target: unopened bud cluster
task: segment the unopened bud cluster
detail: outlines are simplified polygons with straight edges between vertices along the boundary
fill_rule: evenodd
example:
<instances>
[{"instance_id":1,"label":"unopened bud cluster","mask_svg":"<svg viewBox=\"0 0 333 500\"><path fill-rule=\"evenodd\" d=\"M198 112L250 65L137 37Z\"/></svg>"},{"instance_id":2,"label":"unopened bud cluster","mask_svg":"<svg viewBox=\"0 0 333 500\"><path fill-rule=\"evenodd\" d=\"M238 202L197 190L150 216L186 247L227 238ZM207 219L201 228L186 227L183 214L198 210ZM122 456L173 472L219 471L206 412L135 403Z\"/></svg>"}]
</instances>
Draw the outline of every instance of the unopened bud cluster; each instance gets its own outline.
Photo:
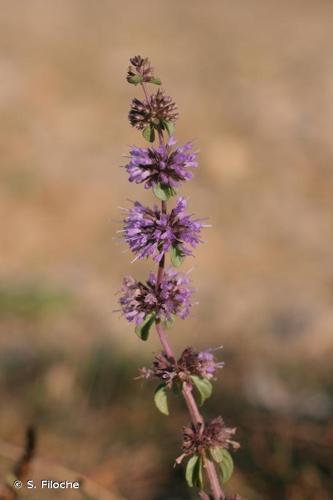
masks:
<instances>
[{"instance_id":1,"label":"unopened bud cluster","mask_svg":"<svg viewBox=\"0 0 333 500\"><path fill-rule=\"evenodd\" d=\"M204 425L203 429L194 426L188 427L184 427L183 432L183 439L182 450L185 456L191 456L197 453L200 454L212 448L222 448L227 449L231 447L235 449L239 449L239 443L231 439L235 433L237 429L227 427L221 417L217 417Z\"/></svg>"}]
</instances>

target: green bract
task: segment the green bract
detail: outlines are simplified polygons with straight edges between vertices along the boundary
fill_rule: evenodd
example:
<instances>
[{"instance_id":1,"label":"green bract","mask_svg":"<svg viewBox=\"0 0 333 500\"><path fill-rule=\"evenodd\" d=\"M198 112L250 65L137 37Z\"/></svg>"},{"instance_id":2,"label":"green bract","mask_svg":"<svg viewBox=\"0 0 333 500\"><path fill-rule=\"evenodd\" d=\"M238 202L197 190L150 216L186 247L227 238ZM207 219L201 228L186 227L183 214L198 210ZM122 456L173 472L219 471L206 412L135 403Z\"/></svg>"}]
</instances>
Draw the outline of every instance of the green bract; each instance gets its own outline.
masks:
<instances>
[{"instance_id":1,"label":"green bract","mask_svg":"<svg viewBox=\"0 0 333 500\"><path fill-rule=\"evenodd\" d=\"M155 131L153 126L151 125L147 125L144 129L142 135L143 133L143 137L149 142L154 142L155 138Z\"/></svg>"},{"instance_id":2,"label":"green bract","mask_svg":"<svg viewBox=\"0 0 333 500\"><path fill-rule=\"evenodd\" d=\"M173 325L175 321L177 316L174 314L172 314L170 318L163 321L163 327L167 329L170 329Z\"/></svg>"},{"instance_id":3,"label":"green bract","mask_svg":"<svg viewBox=\"0 0 333 500\"><path fill-rule=\"evenodd\" d=\"M172 136L175 130L175 126L173 122L171 121L163 121L163 128L165 128L170 136Z\"/></svg>"},{"instance_id":4,"label":"green bract","mask_svg":"<svg viewBox=\"0 0 333 500\"><path fill-rule=\"evenodd\" d=\"M218 462L218 470L221 483L222 484L226 483L230 478L233 472L234 466L232 457L228 451L228 450L224 448L220 448L220 453L223 459Z\"/></svg>"},{"instance_id":5,"label":"green bract","mask_svg":"<svg viewBox=\"0 0 333 500\"><path fill-rule=\"evenodd\" d=\"M202 488L203 486L202 462L202 458L198 455L193 455L189 460L186 467L185 477L189 487L197 487Z\"/></svg>"},{"instance_id":6,"label":"green bract","mask_svg":"<svg viewBox=\"0 0 333 500\"><path fill-rule=\"evenodd\" d=\"M141 340L145 341L148 339L151 326L154 324L156 318L156 314L157 313L154 312L147 314L143 322L135 328L135 332L141 339Z\"/></svg>"},{"instance_id":7,"label":"green bract","mask_svg":"<svg viewBox=\"0 0 333 500\"><path fill-rule=\"evenodd\" d=\"M156 406L161 413L165 415L169 415L169 413L167 397L166 387L164 383L161 383L157 388L154 395L154 401Z\"/></svg>"},{"instance_id":8,"label":"green bract","mask_svg":"<svg viewBox=\"0 0 333 500\"><path fill-rule=\"evenodd\" d=\"M173 265L173 266L178 267L181 265L185 257L183 253L179 248L179 247L172 245L170 248L170 258Z\"/></svg>"},{"instance_id":9,"label":"green bract","mask_svg":"<svg viewBox=\"0 0 333 500\"><path fill-rule=\"evenodd\" d=\"M143 82L143 77L139 75L134 75L128 78L129 83L136 85L137 85Z\"/></svg>"},{"instance_id":10,"label":"green bract","mask_svg":"<svg viewBox=\"0 0 333 500\"><path fill-rule=\"evenodd\" d=\"M175 189L169 186L162 185L160 182L153 187L153 191L156 197L162 201L166 201L170 198L176 194L176 193Z\"/></svg>"},{"instance_id":11,"label":"green bract","mask_svg":"<svg viewBox=\"0 0 333 500\"><path fill-rule=\"evenodd\" d=\"M223 449L224 448L215 446L210 448L210 454L214 461L218 463L222 462L224 457L223 450Z\"/></svg>"},{"instance_id":12,"label":"green bract","mask_svg":"<svg viewBox=\"0 0 333 500\"><path fill-rule=\"evenodd\" d=\"M203 405L204 401L210 397L212 393L213 388L211 383L208 379L199 377L200 376L195 375L191 375L191 379L199 395L199 401L200 405Z\"/></svg>"},{"instance_id":13,"label":"green bract","mask_svg":"<svg viewBox=\"0 0 333 500\"><path fill-rule=\"evenodd\" d=\"M157 77L152 77L151 79L150 77L149 83L155 84L156 85L160 85L162 84L161 80Z\"/></svg>"}]
</instances>

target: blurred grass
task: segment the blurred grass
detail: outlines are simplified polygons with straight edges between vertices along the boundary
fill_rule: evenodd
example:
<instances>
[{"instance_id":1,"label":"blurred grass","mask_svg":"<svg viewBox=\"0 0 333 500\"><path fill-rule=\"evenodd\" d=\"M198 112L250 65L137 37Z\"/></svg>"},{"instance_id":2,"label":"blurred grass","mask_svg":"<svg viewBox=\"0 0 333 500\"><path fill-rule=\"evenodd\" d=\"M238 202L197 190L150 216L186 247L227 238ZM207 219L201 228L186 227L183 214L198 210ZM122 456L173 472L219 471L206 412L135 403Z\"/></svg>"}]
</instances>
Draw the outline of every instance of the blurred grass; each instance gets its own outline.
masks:
<instances>
[{"instance_id":1,"label":"blurred grass","mask_svg":"<svg viewBox=\"0 0 333 500\"><path fill-rule=\"evenodd\" d=\"M25 319L35 318L41 315L46 315L52 313L57 313L58 310L68 307L71 303L70 293L61 291L48 289L32 285L28 286L6 287L0 287L0 318L6 318L11 317Z\"/></svg>"},{"instance_id":2,"label":"blurred grass","mask_svg":"<svg viewBox=\"0 0 333 500\"><path fill-rule=\"evenodd\" d=\"M41 443L38 454L40 460L45 456L57 461L81 470L90 477L125 498L151 498L155 500L193 498L184 485L182 467L172 467L176 455L180 452L181 428L188 420L183 404L170 395L172 419L159 415L153 404L152 396L155 383L134 380L138 367L146 364L144 359L123 354L110 342L94 341L88 351L79 355L80 363L73 365L73 358L64 352L36 351L6 351L1 353L0 378L2 398L15 406L19 413L28 405L35 410L31 413L41 432ZM236 473L227 490L231 493L240 490L247 499L286 498L310 500L316 498L329 499L332 486L330 464L333 434L333 425L327 426L322 419L289 415L282 412L272 412L250 401L242 381L245 366L235 353L226 352L224 357L229 360L206 410L210 418L222 412L227 423L238 427L237 437L242 444L241 450L235 454ZM328 389L325 379L317 378L316 387L322 391ZM52 443L52 435L57 432L57 441Z\"/></svg>"}]
</instances>

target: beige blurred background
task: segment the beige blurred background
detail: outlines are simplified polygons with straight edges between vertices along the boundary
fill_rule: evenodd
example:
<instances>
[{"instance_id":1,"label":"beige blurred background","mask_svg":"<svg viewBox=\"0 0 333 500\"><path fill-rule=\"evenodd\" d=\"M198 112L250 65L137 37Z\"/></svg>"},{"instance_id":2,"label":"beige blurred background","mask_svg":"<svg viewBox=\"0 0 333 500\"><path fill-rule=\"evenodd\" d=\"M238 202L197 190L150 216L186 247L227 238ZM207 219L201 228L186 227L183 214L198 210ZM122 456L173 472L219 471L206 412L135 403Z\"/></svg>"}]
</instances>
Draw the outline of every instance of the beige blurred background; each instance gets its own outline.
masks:
<instances>
[{"instance_id":1,"label":"beige blurred background","mask_svg":"<svg viewBox=\"0 0 333 500\"><path fill-rule=\"evenodd\" d=\"M151 268L151 262L130 264L132 257L115 237L121 221L120 208L136 198L152 204L151 194L127 182L123 156L131 144L145 144L127 122L129 99L141 92L124 81L129 57L138 54L150 57L168 93L174 97L181 111L176 133L180 143L192 138L200 152L200 169L183 191L194 213L208 217L212 228L205 230L206 244L199 248L194 259L186 259L184 270L191 269L198 302L189 321L179 321L170 336L178 352L189 343L200 347L223 345L222 357L226 362L214 396L207 404L208 415L222 414L230 425L237 426L242 448L235 456L236 471L227 489L251 500L278 499L299 500L330 499L333 487L329 474L329 459L333 443L333 338L333 166L332 122L333 118L333 5L329 0L178 1L52 0L0 1L0 211L2 223L0 238L0 471L3 478L14 462L7 446L21 447L26 426L32 422L38 429L38 461L31 473L35 477L58 476L53 467L64 466L70 477L85 475L95 482L89 494L99 499L98 484L110 492L109 498L144 500L188 499L197 497L184 488L181 469L172 470L173 459L179 454L180 430L187 418L181 402L175 404L173 417L167 419L157 414L150 399L153 388L134 381L138 367L148 363L159 347L155 337L142 344L119 313L114 313L122 276L129 273L143 279ZM78 494L35 491L29 498L80 498Z\"/></svg>"}]
</instances>

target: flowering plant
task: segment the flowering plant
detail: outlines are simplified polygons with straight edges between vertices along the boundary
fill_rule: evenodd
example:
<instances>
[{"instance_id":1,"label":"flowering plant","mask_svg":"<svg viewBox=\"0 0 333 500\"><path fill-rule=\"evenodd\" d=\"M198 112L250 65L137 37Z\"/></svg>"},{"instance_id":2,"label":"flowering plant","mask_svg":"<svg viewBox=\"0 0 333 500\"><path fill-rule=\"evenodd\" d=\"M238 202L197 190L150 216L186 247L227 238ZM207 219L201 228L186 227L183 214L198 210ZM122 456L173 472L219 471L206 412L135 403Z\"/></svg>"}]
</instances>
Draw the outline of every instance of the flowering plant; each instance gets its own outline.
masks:
<instances>
[{"instance_id":1,"label":"flowering plant","mask_svg":"<svg viewBox=\"0 0 333 500\"><path fill-rule=\"evenodd\" d=\"M222 488L233 472L233 461L228 449L237 449L240 445L232 439L236 430L226 426L221 416L206 423L198 408L213 393L212 381L223 364L215 359L214 348L199 352L192 347L187 347L178 359L174 355L165 330L178 317L184 320L190 312L193 292L187 274L181 274L175 270L201 241L201 233L204 226L202 219L197 219L187 213L187 201L179 196L173 208L168 210L167 202L175 195L182 182L190 180L193 175L192 169L198 168L197 154L191 141L179 146L174 137L175 123L179 115L176 103L159 88L156 93L148 94L147 84L161 85L161 80L156 77L149 60L136 55L130 61L127 77L127 82L142 87L144 99L133 98L129 114L129 123L140 131L149 143L148 147L131 147L125 168L131 182L144 185L145 190L151 188L161 206L146 207L137 201L126 211L123 229L124 239L135 256L134 260L150 257L158 264L157 273L151 273L145 283L129 276L124 279L119 301L122 312L128 321L134 323L137 336L146 341L154 324L163 350L155 356L151 368L141 368L139 378L160 380L154 396L156 407L165 415L169 415L168 394L170 390L182 394L190 414L191 424L183 429L182 455L175 460L179 464L184 458L188 459L185 474L188 485L197 488L201 498L218 500L227 499ZM167 254L173 267L165 269Z\"/></svg>"}]
</instances>

